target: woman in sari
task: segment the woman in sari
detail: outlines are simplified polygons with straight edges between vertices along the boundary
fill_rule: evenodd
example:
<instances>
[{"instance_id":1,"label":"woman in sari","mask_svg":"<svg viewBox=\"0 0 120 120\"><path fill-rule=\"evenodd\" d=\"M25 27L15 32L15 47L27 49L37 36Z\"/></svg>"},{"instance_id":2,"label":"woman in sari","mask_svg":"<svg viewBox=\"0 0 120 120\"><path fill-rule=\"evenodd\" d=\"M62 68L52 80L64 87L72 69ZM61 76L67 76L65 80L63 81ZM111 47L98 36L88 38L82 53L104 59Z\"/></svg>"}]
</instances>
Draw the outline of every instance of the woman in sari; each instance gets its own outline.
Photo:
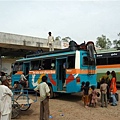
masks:
<instances>
[{"instance_id":1,"label":"woman in sari","mask_svg":"<svg viewBox=\"0 0 120 120\"><path fill-rule=\"evenodd\" d=\"M111 73L112 77L110 86L110 90L112 99L112 103L111 106L116 106L117 105L117 101L115 96L116 90L117 92L116 83L116 75L115 71L112 71Z\"/></svg>"}]
</instances>

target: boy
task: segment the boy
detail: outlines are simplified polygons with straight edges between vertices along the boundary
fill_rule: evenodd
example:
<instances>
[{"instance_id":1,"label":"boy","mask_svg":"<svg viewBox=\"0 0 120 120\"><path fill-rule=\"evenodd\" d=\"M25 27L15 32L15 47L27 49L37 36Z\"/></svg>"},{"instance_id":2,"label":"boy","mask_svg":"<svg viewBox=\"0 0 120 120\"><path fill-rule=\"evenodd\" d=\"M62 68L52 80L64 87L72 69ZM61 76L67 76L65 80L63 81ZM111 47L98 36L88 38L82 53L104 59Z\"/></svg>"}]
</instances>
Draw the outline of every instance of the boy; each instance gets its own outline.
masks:
<instances>
[{"instance_id":1,"label":"boy","mask_svg":"<svg viewBox=\"0 0 120 120\"><path fill-rule=\"evenodd\" d=\"M105 101L105 107L107 107L107 88L108 84L107 86L106 82L104 78L102 78L100 87L101 97L101 107L104 107L103 103L104 104Z\"/></svg>"},{"instance_id":2,"label":"boy","mask_svg":"<svg viewBox=\"0 0 120 120\"><path fill-rule=\"evenodd\" d=\"M42 119L46 120L49 120L49 104L50 90L48 85L47 84L47 78L48 77L44 76L42 78L42 83L41 83L34 89L36 92L39 91L40 97L40 120L44 120Z\"/></svg>"},{"instance_id":3,"label":"boy","mask_svg":"<svg viewBox=\"0 0 120 120\"><path fill-rule=\"evenodd\" d=\"M86 107L87 108L89 104L89 92L90 86L89 88L90 82L88 80L85 84L85 87L83 88L84 100L84 107Z\"/></svg>"}]
</instances>

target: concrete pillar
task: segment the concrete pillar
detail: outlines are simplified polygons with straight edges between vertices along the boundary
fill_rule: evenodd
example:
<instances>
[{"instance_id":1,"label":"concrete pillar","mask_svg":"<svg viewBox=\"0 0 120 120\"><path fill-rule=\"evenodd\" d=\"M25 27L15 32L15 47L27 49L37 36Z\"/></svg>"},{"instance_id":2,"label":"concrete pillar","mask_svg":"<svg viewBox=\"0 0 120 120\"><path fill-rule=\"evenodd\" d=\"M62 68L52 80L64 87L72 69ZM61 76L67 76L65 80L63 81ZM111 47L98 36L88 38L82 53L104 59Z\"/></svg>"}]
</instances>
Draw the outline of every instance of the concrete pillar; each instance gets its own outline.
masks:
<instances>
[{"instance_id":1,"label":"concrete pillar","mask_svg":"<svg viewBox=\"0 0 120 120\"><path fill-rule=\"evenodd\" d=\"M2 52L2 48L0 48L0 72L2 69L2 60L1 56Z\"/></svg>"}]
</instances>

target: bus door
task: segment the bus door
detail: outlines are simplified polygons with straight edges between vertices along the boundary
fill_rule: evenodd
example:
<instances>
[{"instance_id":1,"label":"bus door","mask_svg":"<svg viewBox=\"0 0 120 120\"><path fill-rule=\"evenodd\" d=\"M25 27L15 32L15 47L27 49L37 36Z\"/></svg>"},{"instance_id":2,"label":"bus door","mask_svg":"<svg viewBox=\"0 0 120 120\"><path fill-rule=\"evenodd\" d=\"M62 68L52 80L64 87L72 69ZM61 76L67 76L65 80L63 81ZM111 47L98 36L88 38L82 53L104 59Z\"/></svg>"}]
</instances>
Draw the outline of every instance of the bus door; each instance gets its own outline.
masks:
<instances>
[{"instance_id":1,"label":"bus door","mask_svg":"<svg viewBox=\"0 0 120 120\"><path fill-rule=\"evenodd\" d=\"M63 57L65 58L58 58L56 61L56 67L57 65L56 69L56 73L57 85L57 89L58 91L62 91L63 90L63 86L65 82L66 76L66 69L63 67L67 64L66 63L67 58Z\"/></svg>"},{"instance_id":2,"label":"bus door","mask_svg":"<svg viewBox=\"0 0 120 120\"><path fill-rule=\"evenodd\" d=\"M28 81L29 79L29 72L30 66L30 62L27 62L23 63L23 70L25 75Z\"/></svg>"}]
</instances>

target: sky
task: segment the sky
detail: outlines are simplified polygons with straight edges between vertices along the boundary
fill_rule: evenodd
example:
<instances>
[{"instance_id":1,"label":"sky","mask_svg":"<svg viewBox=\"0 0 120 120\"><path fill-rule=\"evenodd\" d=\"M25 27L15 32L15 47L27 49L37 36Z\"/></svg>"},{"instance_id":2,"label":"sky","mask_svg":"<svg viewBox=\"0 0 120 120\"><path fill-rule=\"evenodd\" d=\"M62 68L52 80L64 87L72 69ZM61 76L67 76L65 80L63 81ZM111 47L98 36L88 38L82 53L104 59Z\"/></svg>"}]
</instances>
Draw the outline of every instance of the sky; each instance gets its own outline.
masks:
<instances>
[{"instance_id":1,"label":"sky","mask_svg":"<svg viewBox=\"0 0 120 120\"><path fill-rule=\"evenodd\" d=\"M112 1L104 0L96 0L92 1L80 0L0 0L0 32L4 32L8 33L17 34L36 37L45 38L49 37L48 36L48 32L51 31L53 36L55 37L60 36L61 38L68 37L80 44L81 43L85 41L93 40L95 42L97 37L102 37L100 36L104 35L112 41L119 38L117 34L120 33L120 0L110 0Z\"/></svg>"}]
</instances>

